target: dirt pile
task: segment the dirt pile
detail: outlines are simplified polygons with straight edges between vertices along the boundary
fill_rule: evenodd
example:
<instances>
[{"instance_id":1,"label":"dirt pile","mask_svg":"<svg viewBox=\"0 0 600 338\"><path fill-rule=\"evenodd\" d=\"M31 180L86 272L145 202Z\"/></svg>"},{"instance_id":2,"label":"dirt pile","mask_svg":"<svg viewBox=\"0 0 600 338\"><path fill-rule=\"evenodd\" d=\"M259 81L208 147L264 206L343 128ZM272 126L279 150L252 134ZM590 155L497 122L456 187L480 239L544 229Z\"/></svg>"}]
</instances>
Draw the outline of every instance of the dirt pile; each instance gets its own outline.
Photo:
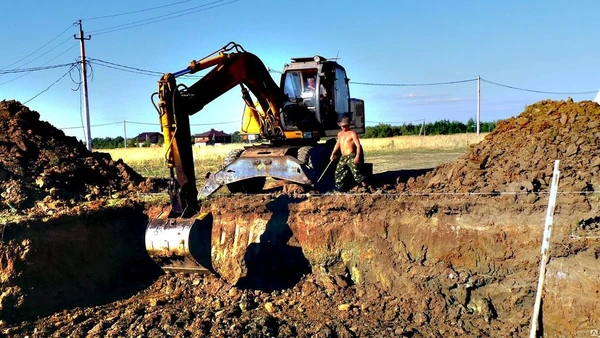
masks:
<instances>
[{"instance_id":1,"label":"dirt pile","mask_svg":"<svg viewBox=\"0 0 600 338\"><path fill-rule=\"evenodd\" d=\"M408 305L405 299L387 294L372 286L368 288L358 288L344 280L327 274L314 274L304 279L291 289L269 292L235 288L212 276L163 276L150 288L130 299L91 309L75 309L50 316L35 323L26 323L4 330L5 335L22 336L36 333L41 336L102 337L264 337L431 337L441 334L437 330L428 328L430 319L422 311L430 306L426 301L418 301ZM470 322L465 329L446 331L450 335L462 335L469 331L474 337L479 333L484 336L486 331L473 329ZM485 318L478 325L487 326ZM493 317L488 307L486 315ZM434 302L443 301L441 295Z\"/></svg>"},{"instance_id":2,"label":"dirt pile","mask_svg":"<svg viewBox=\"0 0 600 338\"><path fill-rule=\"evenodd\" d=\"M569 98L567 101L544 100L528 106L519 116L500 122L494 131L456 162L443 165L426 175L399 185L397 189L401 191L450 192L480 192L484 193L505 192L531 192L548 191L552 175L554 160L560 160L560 187L577 192L600 190L600 105L592 101L574 102Z\"/></svg>"},{"instance_id":3,"label":"dirt pile","mask_svg":"<svg viewBox=\"0 0 600 338\"><path fill-rule=\"evenodd\" d=\"M0 207L23 210L36 206L37 202L64 201L80 202L120 192L143 189L145 185L144 178L120 160L114 161L105 153L89 152L85 146L73 137L68 137L64 133L47 122L40 120L40 113L31 110L17 101L0 101Z\"/></svg>"}]
</instances>

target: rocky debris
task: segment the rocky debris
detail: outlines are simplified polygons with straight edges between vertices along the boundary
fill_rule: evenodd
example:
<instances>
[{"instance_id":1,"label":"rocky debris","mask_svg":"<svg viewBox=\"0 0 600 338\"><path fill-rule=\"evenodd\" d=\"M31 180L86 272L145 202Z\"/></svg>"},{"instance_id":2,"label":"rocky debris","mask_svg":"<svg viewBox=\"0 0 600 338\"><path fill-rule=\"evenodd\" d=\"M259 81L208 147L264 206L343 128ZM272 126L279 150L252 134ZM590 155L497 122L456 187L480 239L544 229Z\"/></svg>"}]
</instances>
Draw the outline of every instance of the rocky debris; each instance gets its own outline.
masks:
<instances>
[{"instance_id":1,"label":"rocky debris","mask_svg":"<svg viewBox=\"0 0 600 338\"><path fill-rule=\"evenodd\" d=\"M121 160L114 161L107 153L89 152L85 146L75 138L66 136L63 132L47 122L40 120L40 114L13 100L9 101L3 100L0 104L0 207L21 210L47 205L51 202L62 201L72 205L82 201L87 201L110 196L117 197L127 192L146 190L150 183Z\"/></svg>"},{"instance_id":2,"label":"rocky debris","mask_svg":"<svg viewBox=\"0 0 600 338\"><path fill-rule=\"evenodd\" d=\"M532 193L549 190L555 160L560 160L560 186L573 192L600 191L600 105L592 101L574 102L570 99L565 101L544 100L528 106L520 115L500 122L492 133L454 163L444 164L423 176L398 185L398 191L415 192L479 192L483 193L512 192Z\"/></svg>"},{"instance_id":3,"label":"rocky debris","mask_svg":"<svg viewBox=\"0 0 600 338\"><path fill-rule=\"evenodd\" d=\"M382 337L422 337L435 336L443 332L448 335L481 334L498 330L496 322L488 326L487 319L494 318L492 314L480 314L479 306L489 309L489 300L475 300L471 308L466 308L450 299L445 300L431 290L424 290L420 301L408 296L393 296L380 291L375 286L359 287L352 285L341 286L329 283L335 277L325 274L308 275L293 288L270 292L238 289L213 276L192 276L179 274L163 276L150 288L129 299L107 305L84 309L78 308L61 312L34 322L26 322L3 329L2 333L11 336L32 334L47 335L68 335L72 337L97 336L116 337L120 336L175 337L207 336L214 337ZM457 321L452 325L430 322L443 310L439 306L450 308L455 315L461 314L466 319ZM310 296L303 291L310 284Z\"/></svg>"}]
</instances>

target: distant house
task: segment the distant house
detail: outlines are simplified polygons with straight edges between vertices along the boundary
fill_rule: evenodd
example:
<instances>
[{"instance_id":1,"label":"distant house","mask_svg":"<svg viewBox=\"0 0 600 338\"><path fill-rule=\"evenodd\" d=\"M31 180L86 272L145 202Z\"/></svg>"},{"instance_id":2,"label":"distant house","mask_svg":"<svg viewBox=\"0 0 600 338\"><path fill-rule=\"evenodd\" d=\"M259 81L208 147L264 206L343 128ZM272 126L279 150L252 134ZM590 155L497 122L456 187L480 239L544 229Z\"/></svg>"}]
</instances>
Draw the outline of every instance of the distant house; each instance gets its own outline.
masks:
<instances>
[{"instance_id":1,"label":"distant house","mask_svg":"<svg viewBox=\"0 0 600 338\"><path fill-rule=\"evenodd\" d=\"M206 145L210 145L228 143L232 143L232 135L219 131L212 129L211 130L200 134L193 135L194 143L199 146Z\"/></svg>"},{"instance_id":2,"label":"distant house","mask_svg":"<svg viewBox=\"0 0 600 338\"><path fill-rule=\"evenodd\" d=\"M152 145L156 145L160 144L164 142L164 137L161 133L157 132L143 132L134 138L136 142L140 144L149 143Z\"/></svg>"}]
</instances>

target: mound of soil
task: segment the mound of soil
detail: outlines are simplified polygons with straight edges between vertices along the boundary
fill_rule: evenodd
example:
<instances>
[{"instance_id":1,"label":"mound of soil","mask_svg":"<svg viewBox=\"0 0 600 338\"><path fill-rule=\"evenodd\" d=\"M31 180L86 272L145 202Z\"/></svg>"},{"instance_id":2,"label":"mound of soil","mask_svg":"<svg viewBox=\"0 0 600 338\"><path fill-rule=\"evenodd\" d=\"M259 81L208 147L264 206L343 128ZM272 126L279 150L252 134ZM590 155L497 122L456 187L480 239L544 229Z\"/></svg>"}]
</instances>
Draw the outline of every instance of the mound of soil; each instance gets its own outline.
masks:
<instances>
[{"instance_id":1,"label":"mound of soil","mask_svg":"<svg viewBox=\"0 0 600 338\"><path fill-rule=\"evenodd\" d=\"M41 201L71 201L75 202L95 199L99 197L127 191L143 189L146 184L144 178L120 160L114 162L108 154L88 151L86 147L74 137L66 136L63 131L40 119L40 114L14 100L8 101L2 100L0 104L0 206L21 210L31 208Z\"/></svg>"},{"instance_id":2,"label":"mound of soil","mask_svg":"<svg viewBox=\"0 0 600 338\"><path fill-rule=\"evenodd\" d=\"M480 192L484 193L505 192L532 192L547 191L551 182L554 160L560 160L560 186L567 187L569 191L582 192L600 190L600 105L592 101L574 102L570 98L566 101L544 100L528 106L520 115L500 122L495 130L466 154L453 163L443 165L423 176L398 185L398 190L403 191L446 192Z\"/></svg>"}]
</instances>

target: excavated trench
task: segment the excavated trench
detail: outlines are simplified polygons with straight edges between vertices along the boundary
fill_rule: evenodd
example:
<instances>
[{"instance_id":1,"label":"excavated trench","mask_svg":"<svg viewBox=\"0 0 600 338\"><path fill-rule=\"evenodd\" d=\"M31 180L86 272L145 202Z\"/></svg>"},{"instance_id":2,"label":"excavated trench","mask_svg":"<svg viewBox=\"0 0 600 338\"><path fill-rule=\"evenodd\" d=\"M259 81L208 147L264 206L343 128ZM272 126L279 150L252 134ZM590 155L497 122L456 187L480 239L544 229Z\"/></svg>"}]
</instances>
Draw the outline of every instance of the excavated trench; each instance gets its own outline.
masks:
<instances>
[{"instance_id":1,"label":"excavated trench","mask_svg":"<svg viewBox=\"0 0 600 338\"><path fill-rule=\"evenodd\" d=\"M2 284L2 293L0 297L0 319L11 322L43 316L65 309L102 304L127 297L144 288L160 275L161 271L147 255L142 241L147 221L142 206L124 206L91 211L82 214L61 216L48 221L34 219L16 223L7 223L2 228L2 241L0 245L0 280Z\"/></svg>"},{"instance_id":2,"label":"excavated trench","mask_svg":"<svg viewBox=\"0 0 600 338\"><path fill-rule=\"evenodd\" d=\"M332 294L352 294L349 307L362 310L360 314L343 320L349 328L362 322L364 327L355 332L359 336L392 327L396 335L432 335L449 334L521 336L527 332L534 301L546 200L538 198L523 209L525 200L512 196L485 198L443 198L430 196L341 195L299 196L219 197L204 206L212 215L212 265L226 284L253 295L286 295L286 290L301 290L299 297L304 298L307 287L315 299L333 297L331 307L339 306ZM0 320L13 323L66 310L104 304L127 299L154 284L189 278L179 274L164 276L144 250L144 234L149 212L138 204L92 211L86 214L60 217L49 222L33 221L5 226L1 250L2 284ZM571 238L574 223L581 232L597 226L593 212L583 213L579 204L559 198L552 247L553 259L549 262L543 308L543 330L549 336L570 336L597 324L600 271L598 260L600 249L593 240ZM324 313L319 301L306 298L300 323L339 320L337 313ZM189 302L181 294L198 292L204 284L196 282L180 285L179 297L165 296L165 286L158 293L164 296L163 306L182 307L177 302ZM258 315L266 301L258 298L248 316ZM230 293L214 292L221 302L233 301ZM295 333L309 333L298 326Z\"/></svg>"}]
</instances>

